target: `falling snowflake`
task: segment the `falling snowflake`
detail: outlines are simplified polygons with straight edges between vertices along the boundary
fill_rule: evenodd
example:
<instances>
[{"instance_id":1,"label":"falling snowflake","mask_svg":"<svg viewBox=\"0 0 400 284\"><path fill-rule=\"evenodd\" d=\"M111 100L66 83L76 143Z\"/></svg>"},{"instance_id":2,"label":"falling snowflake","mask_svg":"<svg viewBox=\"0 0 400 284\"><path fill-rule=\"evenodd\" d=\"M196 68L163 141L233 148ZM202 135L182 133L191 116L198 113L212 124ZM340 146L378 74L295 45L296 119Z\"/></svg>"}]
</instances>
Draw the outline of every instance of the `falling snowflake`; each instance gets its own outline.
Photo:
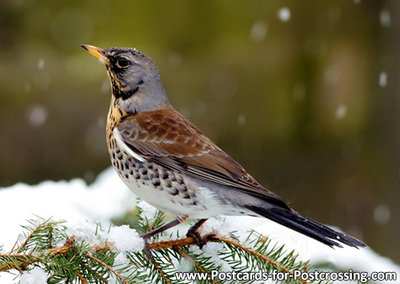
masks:
<instances>
[{"instance_id":1,"label":"falling snowflake","mask_svg":"<svg viewBox=\"0 0 400 284\"><path fill-rule=\"evenodd\" d=\"M38 62L37 67L40 71L41 70L44 68L45 62L44 58L40 58Z\"/></svg>"},{"instance_id":2,"label":"falling snowflake","mask_svg":"<svg viewBox=\"0 0 400 284\"><path fill-rule=\"evenodd\" d=\"M261 42L265 38L267 31L267 26L265 22L261 20L259 20L254 23L250 31L250 32L249 36L252 41L257 42Z\"/></svg>"},{"instance_id":3,"label":"falling snowflake","mask_svg":"<svg viewBox=\"0 0 400 284\"><path fill-rule=\"evenodd\" d=\"M33 126L38 127L42 125L46 122L48 114L48 112L43 106L39 105L34 105L28 112L28 119L29 123Z\"/></svg>"},{"instance_id":4,"label":"falling snowflake","mask_svg":"<svg viewBox=\"0 0 400 284\"><path fill-rule=\"evenodd\" d=\"M290 8L285 7L281 8L278 12L278 16L281 21L285 22L289 21L291 16L291 13L289 9Z\"/></svg>"},{"instance_id":5,"label":"falling snowflake","mask_svg":"<svg viewBox=\"0 0 400 284\"><path fill-rule=\"evenodd\" d=\"M246 117L245 116L241 114L241 115L238 116L238 124L240 125L244 125L246 121Z\"/></svg>"},{"instance_id":6,"label":"falling snowflake","mask_svg":"<svg viewBox=\"0 0 400 284\"><path fill-rule=\"evenodd\" d=\"M379 86L381 87L385 87L387 84L387 73L385 72L381 72L379 75Z\"/></svg>"},{"instance_id":7,"label":"falling snowflake","mask_svg":"<svg viewBox=\"0 0 400 284\"><path fill-rule=\"evenodd\" d=\"M340 120L341 119L342 119L346 116L347 112L347 106L345 105L339 105L337 109L336 108L335 117Z\"/></svg>"},{"instance_id":8,"label":"falling snowflake","mask_svg":"<svg viewBox=\"0 0 400 284\"><path fill-rule=\"evenodd\" d=\"M389 11L387 10L382 10L380 13L380 22L383 27L386 27L390 26L391 22L391 15Z\"/></svg>"},{"instance_id":9,"label":"falling snowflake","mask_svg":"<svg viewBox=\"0 0 400 284\"><path fill-rule=\"evenodd\" d=\"M388 222L390 218L390 210L387 205L379 204L375 209L373 215L374 215L374 219L376 223L382 225Z\"/></svg>"}]
</instances>

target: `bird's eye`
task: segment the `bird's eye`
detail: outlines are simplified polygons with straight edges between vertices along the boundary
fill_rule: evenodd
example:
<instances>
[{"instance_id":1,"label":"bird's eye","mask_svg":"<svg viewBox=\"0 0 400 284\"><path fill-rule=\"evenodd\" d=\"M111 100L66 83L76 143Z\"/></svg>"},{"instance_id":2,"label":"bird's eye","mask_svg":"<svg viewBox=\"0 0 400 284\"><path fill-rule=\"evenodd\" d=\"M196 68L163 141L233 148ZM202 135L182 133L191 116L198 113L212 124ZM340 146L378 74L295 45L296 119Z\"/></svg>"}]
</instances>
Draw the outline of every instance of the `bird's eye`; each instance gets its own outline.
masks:
<instances>
[{"instance_id":1,"label":"bird's eye","mask_svg":"<svg viewBox=\"0 0 400 284\"><path fill-rule=\"evenodd\" d=\"M118 59L117 62L118 67L123 68L125 68L130 65L130 61L127 59L123 57L122 57Z\"/></svg>"}]
</instances>

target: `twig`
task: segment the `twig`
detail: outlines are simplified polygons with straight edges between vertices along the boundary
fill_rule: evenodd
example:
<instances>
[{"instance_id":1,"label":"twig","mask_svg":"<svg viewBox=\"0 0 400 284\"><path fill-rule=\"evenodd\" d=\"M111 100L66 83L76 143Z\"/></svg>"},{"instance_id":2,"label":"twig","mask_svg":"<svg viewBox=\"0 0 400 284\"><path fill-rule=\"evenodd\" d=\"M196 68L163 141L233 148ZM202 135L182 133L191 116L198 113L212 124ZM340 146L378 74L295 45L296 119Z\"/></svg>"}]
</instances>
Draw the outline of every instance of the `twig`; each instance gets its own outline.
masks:
<instances>
[{"instance_id":1,"label":"twig","mask_svg":"<svg viewBox=\"0 0 400 284\"><path fill-rule=\"evenodd\" d=\"M22 275L23 271L20 267L24 268L29 265L38 262L46 262L46 261L43 257L42 258L43 254L37 256L30 254L0 254L0 258L4 257L7 258L17 258L12 260L13 266L11 266L7 265L7 262L4 261L0 263L0 272L7 271L11 269L17 269ZM51 261L47 261L50 263L56 266L63 268L63 269L71 271L72 270L68 268L57 263ZM5 267L4 264L6 264L6 265Z\"/></svg>"},{"instance_id":2,"label":"twig","mask_svg":"<svg viewBox=\"0 0 400 284\"><path fill-rule=\"evenodd\" d=\"M110 266L109 265L105 263L101 260L95 257L89 253L86 253L85 255L98 263L104 266L115 275L125 284L129 284L121 275Z\"/></svg>"},{"instance_id":3,"label":"twig","mask_svg":"<svg viewBox=\"0 0 400 284\"><path fill-rule=\"evenodd\" d=\"M17 253L20 253L22 250L26 245L30 239L37 230L39 230L39 228L44 224L38 224L40 225L36 226L26 238L19 248L18 247Z\"/></svg>"},{"instance_id":4,"label":"twig","mask_svg":"<svg viewBox=\"0 0 400 284\"><path fill-rule=\"evenodd\" d=\"M195 261L180 248L178 247L174 247L172 248L184 257L194 264L196 268L197 268L204 273L207 273L210 277L209 273L208 273ZM219 283L215 280L212 280L213 283L217 284Z\"/></svg>"},{"instance_id":5,"label":"twig","mask_svg":"<svg viewBox=\"0 0 400 284\"><path fill-rule=\"evenodd\" d=\"M260 258L283 271L284 271L292 275L294 274L293 272L285 267L279 263L256 251L244 246L239 243L234 241L217 235L212 235L214 236L209 236L210 240L218 240L223 242L229 244L233 245ZM298 277L297 280L298 280L304 284L310 284L310 283Z\"/></svg>"},{"instance_id":6,"label":"twig","mask_svg":"<svg viewBox=\"0 0 400 284\"><path fill-rule=\"evenodd\" d=\"M168 278L166 277L164 273L158 266L155 262L153 258L151 258L151 262L159 273L160 273L161 277L167 282L165 283L172 284Z\"/></svg>"},{"instance_id":7,"label":"twig","mask_svg":"<svg viewBox=\"0 0 400 284\"><path fill-rule=\"evenodd\" d=\"M190 261L201 271L207 272L199 265L179 247L196 244L195 238L189 237L181 239L166 241L156 242L148 244L150 250L155 250L172 248ZM290 270L276 261L266 256L235 241L214 234L210 234L203 237L207 241L218 241L235 246L269 263L273 266L289 274L294 275L294 273ZM0 263L0 271L7 271L10 269L15 269L20 270L20 267L24 268L28 265L43 260L41 257L31 255L15 253L17 254L0 254L0 257L10 257L17 258L14 260L15 266L11 267L8 265L4 266L5 263ZM64 254L74 246L75 236L72 236L62 247L47 249L44 254ZM105 263L101 260L89 253L86 253L85 255L105 267L120 279L125 284L129 284L121 275L110 266ZM17 252L20 252L25 246L34 233L39 229L41 225L39 225L30 233ZM166 282L171 283L170 281L163 272L152 259L151 262ZM97 251L104 249L109 250L110 248L108 244L95 247L94 250ZM78 277L83 284L88 282L78 272ZM311 284L298 276L297 280L304 284ZM218 283L214 279L212 283Z\"/></svg>"},{"instance_id":8,"label":"twig","mask_svg":"<svg viewBox=\"0 0 400 284\"><path fill-rule=\"evenodd\" d=\"M0 254L0 258L15 258L13 261L13 266L8 265L8 263L4 261L0 263L0 272L7 271L11 269L17 269L20 273L24 272L19 268L24 268L29 265L33 263L37 262L41 260L40 258L28 255L22 254ZM29 256L30 257L32 258L28 260Z\"/></svg>"},{"instance_id":9,"label":"twig","mask_svg":"<svg viewBox=\"0 0 400 284\"><path fill-rule=\"evenodd\" d=\"M45 253L48 254L56 255L57 254L64 254L70 249L74 247L74 242L76 238L73 234L66 242L65 242L63 246L49 249L47 249Z\"/></svg>"},{"instance_id":10,"label":"twig","mask_svg":"<svg viewBox=\"0 0 400 284\"><path fill-rule=\"evenodd\" d=\"M205 236L204 235L204 239L210 241L219 241L236 246L237 247L267 262L283 271L293 275L294 273L279 263L256 251L244 246L239 243L223 237L214 234L210 234ZM186 238L177 240L159 242L151 243L149 244L149 248L152 250L171 248L182 246L196 244L195 240L191 237ZM298 277L297 280L304 284L310 284L310 283Z\"/></svg>"},{"instance_id":11,"label":"twig","mask_svg":"<svg viewBox=\"0 0 400 284\"><path fill-rule=\"evenodd\" d=\"M81 262L80 265L81 265L88 270L89 270L104 283L108 284L109 283L108 280L103 277L98 273L90 267L83 262Z\"/></svg>"},{"instance_id":12,"label":"twig","mask_svg":"<svg viewBox=\"0 0 400 284\"><path fill-rule=\"evenodd\" d=\"M15 248L18 242L18 240L16 240L12 248L11 247L10 254L13 250L14 251Z\"/></svg>"},{"instance_id":13,"label":"twig","mask_svg":"<svg viewBox=\"0 0 400 284\"><path fill-rule=\"evenodd\" d=\"M78 272L76 272L79 279L82 283L83 284L88 284L87 280L82 276L80 272L76 271Z\"/></svg>"},{"instance_id":14,"label":"twig","mask_svg":"<svg viewBox=\"0 0 400 284\"><path fill-rule=\"evenodd\" d=\"M19 248L18 247L17 253L20 253L25 246L26 246L28 242L36 231L42 228L45 229L53 226L49 226L48 223L49 222L51 218L47 220L46 220L35 227L26 238ZM64 222L60 221L58 222L52 222L53 225L62 223ZM14 250L14 247L13 248Z\"/></svg>"},{"instance_id":15,"label":"twig","mask_svg":"<svg viewBox=\"0 0 400 284\"><path fill-rule=\"evenodd\" d=\"M187 238L175 240L167 241L163 241L150 243L148 244L150 249L153 250L163 249L167 248L171 248L177 246L183 246L196 244L196 241L191 237L187 237Z\"/></svg>"}]
</instances>

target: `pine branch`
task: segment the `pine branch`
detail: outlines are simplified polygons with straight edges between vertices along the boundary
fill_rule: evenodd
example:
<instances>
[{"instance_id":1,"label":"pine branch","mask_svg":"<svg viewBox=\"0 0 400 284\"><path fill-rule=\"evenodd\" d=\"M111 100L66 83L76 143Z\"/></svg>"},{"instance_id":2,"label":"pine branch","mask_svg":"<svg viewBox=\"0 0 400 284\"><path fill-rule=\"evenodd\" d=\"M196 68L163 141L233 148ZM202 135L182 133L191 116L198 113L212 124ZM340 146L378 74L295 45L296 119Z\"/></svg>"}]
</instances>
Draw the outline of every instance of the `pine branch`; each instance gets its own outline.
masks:
<instances>
[{"instance_id":1,"label":"pine branch","mask_svg":"<svg viewBox=\"0 0 400 284\"><path fill-rule=\"evenodd\" d=\"M154 259L152 259L150 260L153 265L155 268L159 273L163 280L168 284L172 284L168 277L166 275L163 271L164 270L161 270L157 264Z\"/></svg>"},{"instance_id":2,"label":"pine branch","mask_svg":"<svg viewBox=\"0 0 400 284\"><path fill-rule=\"evenodd\" d=\"M256 251L242 245L241 244L226 238L216 235L212 236L213 241L214 240L218 240L223 242L237 247L244 251L245 251L269 263L273 266L279 269L292 275L294 275L293 271L290 270L276 261ZM309 282L302 280L304 279L298 278L299 281L304 284L309 284ZM288 257L290 256L289 254Z\"/></svg>"},{"instance_id":3,"label":"pine branch","mask_svg":"<svg viewBox=\"0 0 400 284\"><path fill-rule=\"evenodd\" d=\"M190 266L188 271L204 273L210 277L213 271L219 271L223 269L222 262L235 271L283 271L292 275L295 269L300 269L306 271L311 268L309 264L297 260L297 256L292 252L286 253L283 246L279 247L272 245L265 237L252 232L243 244L231 239L213 234L203 236L206 242L219 244L222 249L217 249L214 256L210 255L204 250L199 250L194 239L189 237L167 241L159 241L157 236L149 246L153 253L153 258L149 262L143 251L137 252L123 252L115 250L115 244L108 241L91 245L85 240L78 239L75 235L69 236L63 223L46 220L39 224L36 220L29 220L30 225L23 227L28 230L24 241L14 246L10 253L0 255L0 272L9 271L15 269L21 273L36 267L43 269L49 276L48 283L107 283L113 278L119 283L177 283L176 273L180 271L179 264L186 260ZM157 213L152 223L146 218L141 217L142 210L138 210L136 217L138 221L136 229L143 233L149 229L163 224L165 216L161 213ZM98 226L95 234L105 234L107 231ZM117 257L122 257L127 260L119 264L115 263ZM308 282L298 278L296 283L308 284ZM223 283L211 278L207 283ZM216 256L219 258L218 262L214 261Z\"/></svg>"},{"instance_id":4,"label":"pine branch","mask_svg":"<svg viewBox=\"0 0 400 284\"><path fill-rule=\"evenodd\" d=\"M115 275L125 284L129 284L121 275L110 266L105 263L96 257L95 257L89 253L86 253L86 256L92 259L101 265L102 265L108 269Z\"/></svg>"},{"instance_id":5,"label":"pine branch","mask_svg":"<svg viewBox=\"0 0 400 284\"><path fill-rule=\"evenodd\" d=\"M177 251L180 254L187 259L199 270L204 273L208 273L204 270L204 268L199 265L195 260L183 251L180 247L176 246L174 246L173 249ZM214 280L212 280L212 283L217 284L218 284L218 282ZM211 279L211 275L209 274L208 275Z\"/></svg>"}]
</instances>

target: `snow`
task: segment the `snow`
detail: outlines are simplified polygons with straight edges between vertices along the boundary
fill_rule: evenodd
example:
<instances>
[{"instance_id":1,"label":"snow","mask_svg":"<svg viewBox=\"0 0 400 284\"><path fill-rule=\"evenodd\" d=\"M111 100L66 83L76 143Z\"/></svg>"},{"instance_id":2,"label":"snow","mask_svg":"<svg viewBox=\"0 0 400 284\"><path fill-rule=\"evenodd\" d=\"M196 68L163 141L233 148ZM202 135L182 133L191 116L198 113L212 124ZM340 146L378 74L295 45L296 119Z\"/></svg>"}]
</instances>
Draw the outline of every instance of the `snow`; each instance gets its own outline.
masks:
<instances>
[{"instance_id":1,"label":"snow","mask_svg":"<svg viewBox=\"0 0 400 284\"><path fill-rule=\"evenodd\" d=\"M244 125L246 121L246 117L242 114L238 116L238 123L240 126Z\"/></svg>"},{"instance_id":2,"label":"snow","mask_svg":"<svg viewBox=\"0 0 400 284\"><path fill-rule=\"evenodd\" d=\"M27 225L27 219L35 219L39 216L46 219L52 217L52 220L65 220L69 234L73 234L79 239L85 240L94 245L106 242L117 252L138 251L143 248L143 242L135 231L126 226L115 227L110 224L110 219L123 214L136 206L137 199L124 185L112 169L108 169L99 175L94 183L89 186L81 179L74 179L70 181L46 181L34 186L30 186L20 183L7 188L0 188L0 216L8 216L0 219L0 244L4 244L3 251L9 251L22 232L20 225ZM287 251L295 249L301 260L310 260L314 264L329 262L334 266L342 270L364 271L368 272L379 271L395 271L400 277L400 267L388 258L379 255L370 248L356 249L348 247L335 249L330 248L296 232L285 228L273 222L263 218L240 216L230 217L222 216L209 219L202 228L202 233L216 232L222 236L229 237L233 231L240 242L244 242L251 230L261 233L270 239L272 243L285 244ZM15 283L45 283L46 274L41 268L35 268L29 272L25 272L20 278L8 273L0 273L0 284ZM228 270L227 264L217 256L216 252L222 248L222 244L209 243L204 246L203 251L221 265L223 270ZM143 201L138 204L143 210L142 214L149 219L154 218L155 209ZM170 229L168 234L183 236L190 224L184 223L175 229ZM377 219L381 221L388 217L384 207L376 209ZM115 262L123 264L128 260L121 253ZM200 249L196 246L192 246L190 250L195 251ZM160 239L168 238L165 236Z\"/></svg>"},{"instance_id":3,"label":"snow","mask_svg":"<svg viewBox=\"0 0 400 284\"><path fill-rule=\"evenodd\" d=\"M268 27L266 23L262 20L259 20L255 22L251 28L249 35L250 39L255 42L259 42L263 41L265 37L268 30Z\"/></svg>"},{"instance_id":4,"label":"snow","mask_svg":"<svg viewBox=\"0 0 400 284\"><path fill-rule=\"evenodd\" d=\"M281 21L286 22L290 20L291 14L290 9L286 7L281 8L278 12L278 16Z\"/></svg>"},{"instance_id":5,"label":"snow","mask_svg":"<svg viewBox=\"0 0 400 284\"><path fill-rule=\"evenodd\" d=\"M37 67L40 71L41 70L44 68L45 62L44 58L40 58L38 61Z\"/></svg>"},{"instance_id":6,"label":"snow","mask_svg":"<svg viewBox=\"0 0 400 284\"><path fill-rule=\"evenodd\" d=\"M108 221L103 221L101 225L99 224L90 223L86 221L87 222L79 222L69 225L66 232L70 236L74 235L79 240L87 242L91 247L95 247L99 245L106 244L110 245L111 249L116 252L137 252L142 250L144 246L144 242L137 232L126 225L116 227L109 224L105 225Z\"/></svg>"},{"instance_id":7,"label":"snow","mask_svg":"<svg viewBox=\"0 0 400 284\"><path fill-rule=\"evenodd\" d=\"M200 250L198 246L192 246L190 250L195 251L198 253L203 252L205 256L207 256L211 257L211 258L215 264L215 265L220 267L220 271L226 272L231 271L231 269L229 265L226 261L222 259L218 256L218 252L223 252L225 249L223 244L221 243L215 243L212 242L208 243L203 247L201 251Z\"/></svg>"},{"instance_id":8,"label":"snow","mask_svg":"<svg viewBox=\"0 0 400 284\"><path fill-rule=\"evenodd\" d=\"M336 118L340 120L344 118L346 116L347 112L347 106L342 104L341 106L340 104L336 110L335 115Z\"/></svg>"},{"instance_id":9,"label":"snow","mask_svg":"<svg viewBox=\"0 0 400 284\"><path fill-rule=\"evenodd\" d=\"M374 213L374 219L376 223L381 225L385 224L389 221L390 217L390 210L387 205L381 204L380 204L375 208Z\"/></svg>"},{"instance_id":10,"label":"snow","mask_svg":"<svg viewBox=\"0 0 400 284\"><path fill-rule=\"evenodd\" d=\"M27 224L26 220L39 216L47 219L51 217L54 220L65 220L70 223L85 222L95 222L98 220L102 222L106 222L111 218L121 214L136 205L136 197L127 190L125 186L112 169L108 169L99 175L95 183L88 187L82 179L74 179L70 181L46 181L34 186L30 186L20 183L7 188L0 188L0 215L9 217L0 219L0 228L7 228L1 232L0 243L4 245L5 250L10 249L14 243L16 237L21 231L20 225ZM14 209L18 205L18 210Z\"/></svg>"},{"instance_id":11,"label":"snow","mask_svg":"<svg viewBox=\"0 0 400 284\"><path fill-rule=\"evenodd\" d=\"M345 270L351 269L359 271L366 271L370 272L375 271L396 271L399 276L400 274L400 267L387 258L378 255L369 248L365 248L357 249L345 246L344 248L337 248L333 249L296 232L289 230L283 232L280 225L268 220L267 220L254 229L258 232L266 235L271 239L285 244L287 250L295 250L299 255L300 259L305 260L310 259L312 263L330 262L340 269Z\"/></svg>"},{"instance_id":12,"label":"snow","mask_svg":"<svg viewBox=\"0 0 400 284\"><path fill-rule=\"evenodd\" d=\"M391 22L391 15L389 11L387 10L382 10L380 13L380 22L383 27L386 27L390 26Z\"/></svg>"},{"instance_id":13,"label":"snow","mask_svg":"<svg viewBox=\"0 0 400 284\"><path fill-rule=\"evenodd\" d=\"M66 233L70 236L75 235L77 240L80 241L84 241L86 242L92 247L102 244L106 238L105 235L104 231L100 229L98 224L97 224L86 222L76 222L78 223L70 224L66 231Z\"/></svg>"},{"instance_id":14,"label":"snow","mask_svg":"<svg viewBox=\"0 0 400 284\"><path fill-rule=\"evenodd\" d=\"M36 267L31 270L23 273L23 275L21 276L19 284L46 284L47 282L48 275L47 274L44 270L39 267Z\"/></svg>"},{"instance_id":15,"label":"snow","mask_svg":"<svg viewBox=\"0 0 400 284\"><path fill-rule=\"evenodd\" d=\"M234 235L243 243L251 230L253 230L266 236L274 243L281 244L285 244L285 248L287 252L294 250L299 254L299 260L305 261L310 260L312 264L325 263L330 263L342 271L365 271L370 273L375 271L396 272L398 278L400 275L400 267L388 258L380 256L370 248L365 248L357 249L345 246L344 248L337 248L333 249L294 231L286 229L274 222L265 219L253 217L240 216L236 217L221 217L208 220L202 229L202 233L217 233L228 238L230 232L236 231ZM353 283L351 282L334 282L337 283ZM387 283L385 282L376 282L379 283ZM335 229L340 231L340 229L334 228Z\"/></svg>"},{"instance_id":16,"label":"snow","mask_svg":"<svg viewBox=\"0 0 400 284\"><path fill-rule=\"evenodd\" d=\"M151 205L144 201L140 201L137 206L141 208L142 210L141 216L143 219L147 219L149 223L153 222L156 216L157 211L155 207L151 206Z\"/></svg>"},{"instance_id":17,"label":"snow","mask_svg":"<svg viewBox=\"0 0 400 284\"><path fill-rule=\"evenodd\" d=\"M383 71L379 74L379 86L381 87L385 87L387 84L387 73Z\"/></svg>"},{"instance_id":18,"label":"snow","mask_svg":"<svg viewBox=\"0 0 400 284\"><path fill-rule=\"evenodd\" d=\"M42 125L46 122L48 114L48 112L46 108L40 105L33 105L28 112L28 119L29 123L33 126L38 127Z\"/></svg>"},{"instance_id":19,"label":"snow","mask_svg":"<svg viewBox=\"0 0 400 284\"><path fill-rule=\"evenodd\" d=\"M121 252L137 252L141 251L144 247L144 241L139 235L136 230L131 229L128 225L123 225L118 227L113 227L110 229L108 241L114 244L116 251Z\"/></svg>"}]
</instances>

